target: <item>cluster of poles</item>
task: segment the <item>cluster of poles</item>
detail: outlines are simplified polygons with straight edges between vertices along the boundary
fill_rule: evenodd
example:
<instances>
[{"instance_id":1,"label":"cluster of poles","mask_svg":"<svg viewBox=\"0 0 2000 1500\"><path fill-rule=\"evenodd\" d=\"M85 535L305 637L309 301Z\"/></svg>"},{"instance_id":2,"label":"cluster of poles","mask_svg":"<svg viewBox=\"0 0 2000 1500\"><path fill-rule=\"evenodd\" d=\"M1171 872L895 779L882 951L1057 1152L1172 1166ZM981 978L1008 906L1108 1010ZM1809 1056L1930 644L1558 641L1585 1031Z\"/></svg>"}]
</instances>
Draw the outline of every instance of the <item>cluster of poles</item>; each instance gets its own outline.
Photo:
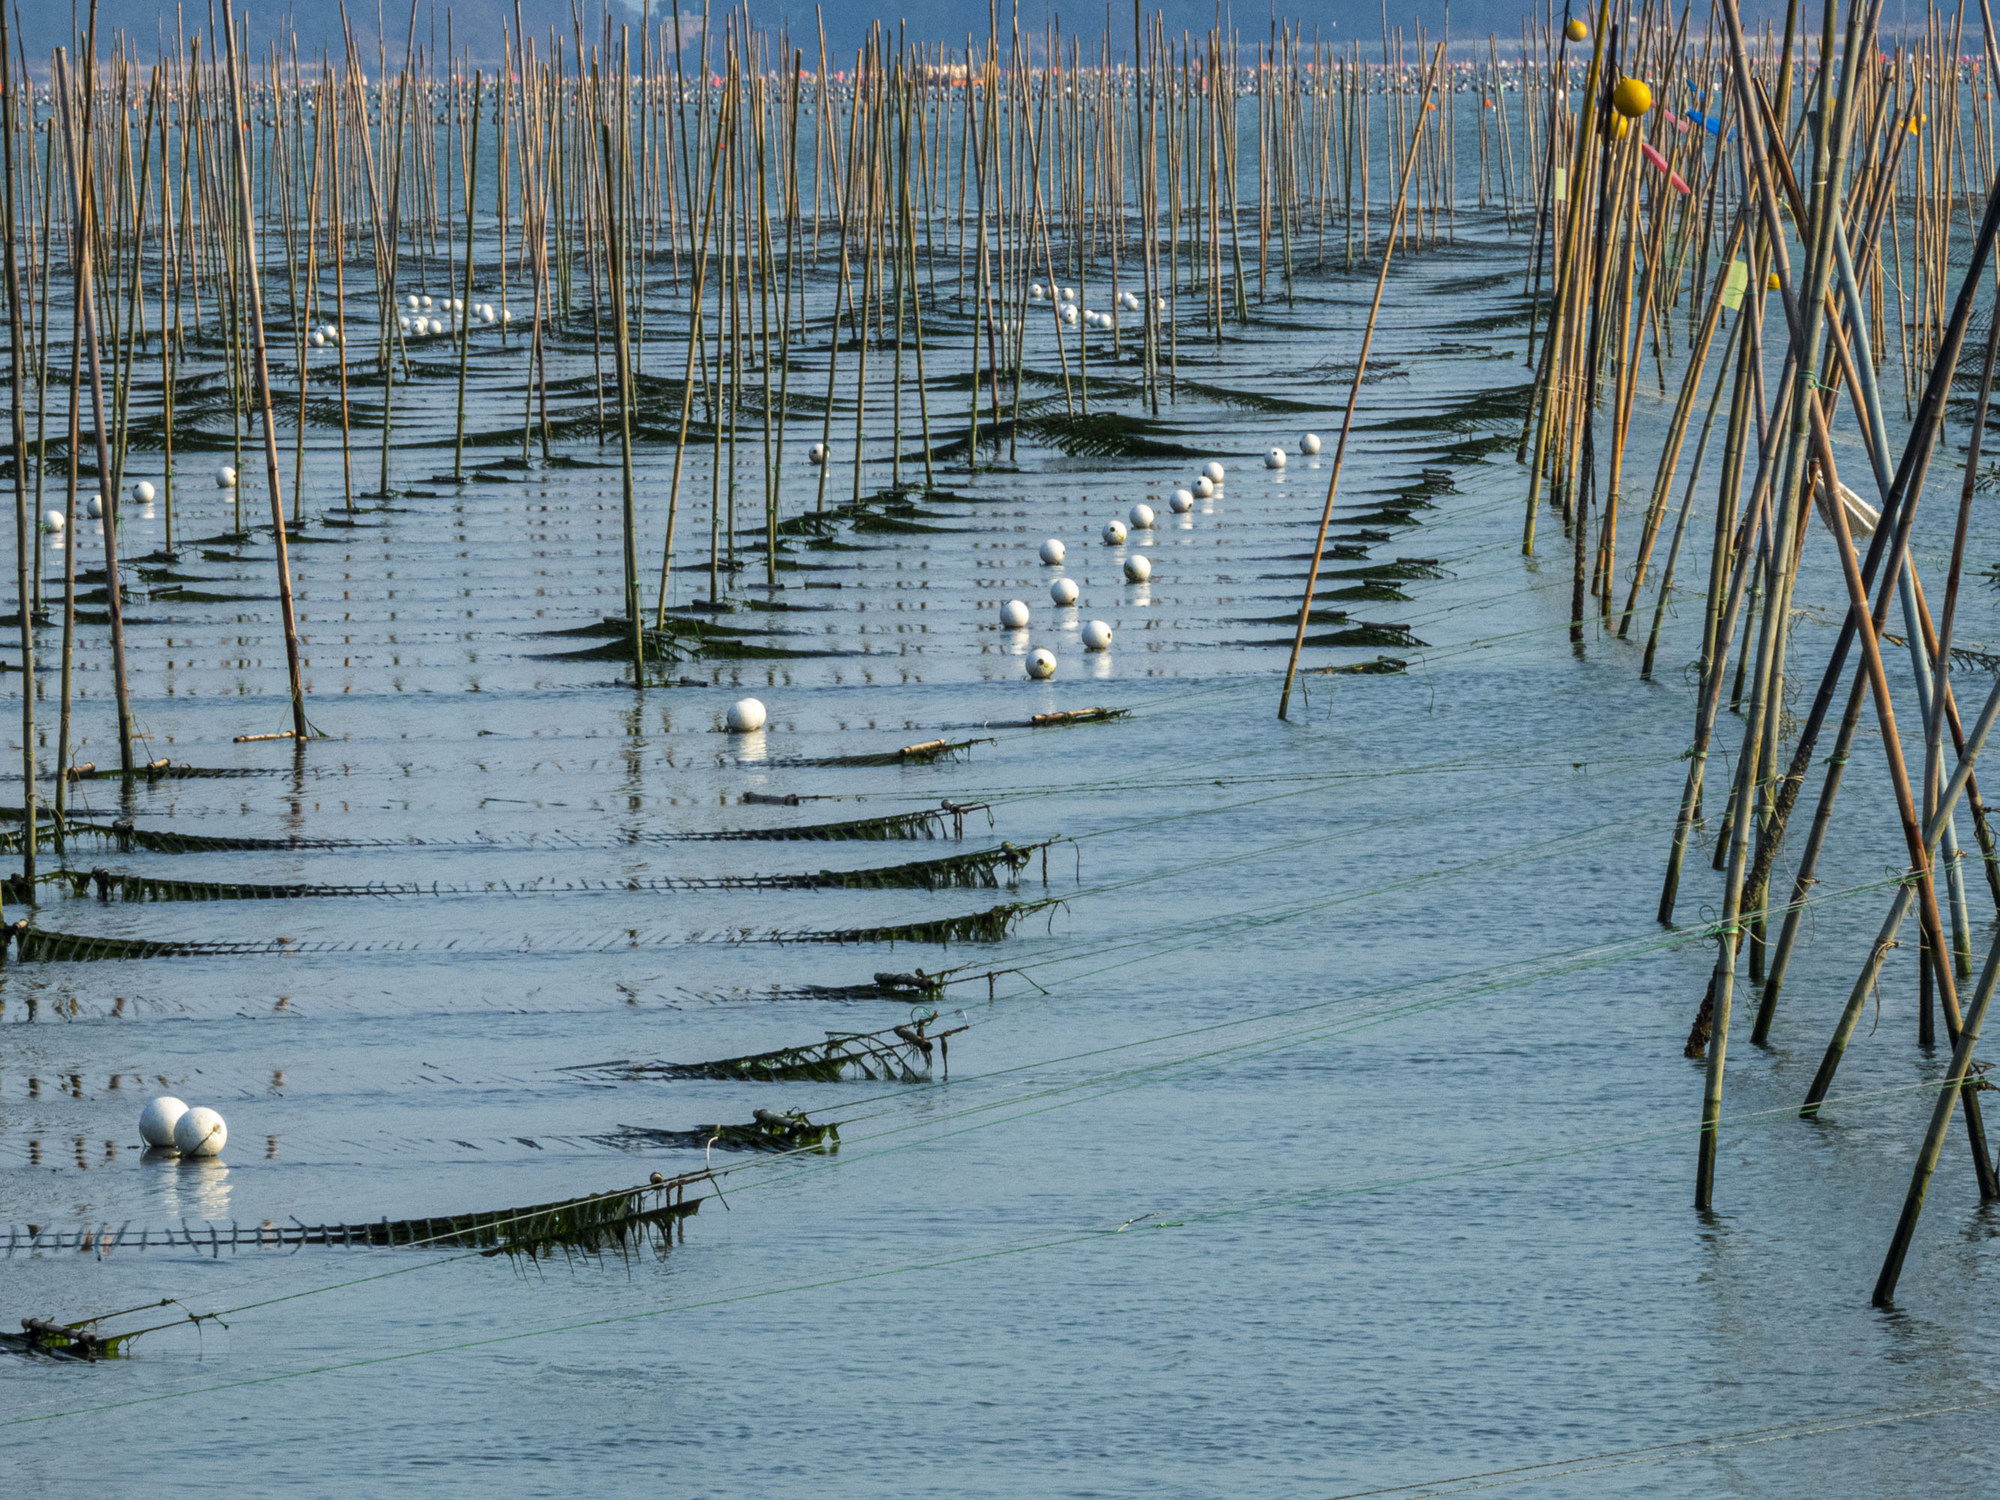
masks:
<instances>
[{"instance_id":1,"label":"cluster of poles","mask_svg":"<svg viewBox=\"0 0 2000 1500\"><path fill-rule=\"evenodd\" d=\"M1658 592L1640 669L1649 675L1698 495L1715 497L1693 737L1658 910L1672 921L1689 844L1707 803L1706 771L1725 705L1743 721L1713 852L1724 879L1714 967L1687 1052L1706 1061L1695 1201L1713 1205L1726 1057L1739 967L1758 994L1751 1040L1769 1037L1850 756L1867 720L1879 735L1908 859L1802 1106L1809 1118L1824 1105L1845 1050L1913 906L1919 925L1918 1044L1931 1047L1939 1013L1951 1055L1873 1297L1890 1304L1954 1112L1962 1113L1980 1197L2000 1197L1981 1117L1973 1055L2000 970L2000 944L1975 972L1970 887L1983 882L2000 911L2000 864L1974 764L2000 708L2000 682L1970 718L1955 698L1953 640L2000 328L1988 302L1983 350L1965 346L1983 285L2000 286L1993 250L2000 219L1990 88L2000 57L1985 0L1892 46L1881 36L1882 0L1790 6L1781 39L1747 36L1735 0L1715 0L1705 35L1669 6L1571 19L1562 40L1589 60L1575 108L1551 94L1531 275L1541 291L1534 399L1519 445L1529 469L1525 551L1544 503L1559 514L1572 547L1572 639L1581 643L1587 621L1627 638L1649 578ZM1934 608L1909 543L1961 361L1977 366L1977 394L1942 601ZM1837 563L1845 595L1842 624L1786 751L1795 582L1814 531ZM1614 587L1635 390L1652 379L1663 399L1677 342L1686 352L1624 590ZM1899 644L1909 652L1921 770L1912 775L1883 653ZM1812 780L1819 786L1788 894L1772 898L1779 847ZM1893 442L1879 360L1899 363L1907 437ZM1960 800L1978 849L1960 846ZM1835 443L1844 400L1856 433Z\"/></svg>"}]
</instances>

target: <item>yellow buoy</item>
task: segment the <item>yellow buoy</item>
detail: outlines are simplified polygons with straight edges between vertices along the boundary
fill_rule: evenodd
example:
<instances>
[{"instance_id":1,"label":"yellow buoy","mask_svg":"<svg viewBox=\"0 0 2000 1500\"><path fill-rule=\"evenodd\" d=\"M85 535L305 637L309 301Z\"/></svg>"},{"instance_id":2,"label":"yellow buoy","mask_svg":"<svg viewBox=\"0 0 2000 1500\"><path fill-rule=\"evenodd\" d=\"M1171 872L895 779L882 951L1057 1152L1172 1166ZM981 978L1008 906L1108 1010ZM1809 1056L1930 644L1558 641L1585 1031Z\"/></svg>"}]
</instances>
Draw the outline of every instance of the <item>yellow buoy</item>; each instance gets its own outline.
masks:
<instances>
[{"instance_id":1,"label":"yellow buoy","mask_svg":"<svg viewBox=\"0 0 2000 1500\"><path fill-rule=\"evenodd\" d=\"M1629 128L1629 120L1622 115L1614 114L1610 121L1610 135L1613 140L1623 140Z\"/></svg>"},{"instance_id":2,"label":"yellow buoy","mask_svg":"<svg viewBox=\"0 0 2000 1500\"><path fill-rule=\"evenodd\" d=\"M1615 86L1612 96L1613 107L1620 115L1628 119L1638 119L1649 111L1653 102L1649 86L1643 81L1634 77L1626 77Z\"/></svg>"},{"instance_id":3,"label":"yellow buoy","mask_svg":"<svg viewBox=\"0 0 2000 1500\"><path fill-rule=\"evenodd\" d=\"M1570 42L1581 42L1587 39L1589 34L1587 26L1580 18L1573 18L1566 24L1565 33Z\"/></svg>"},{"instance_id":4,"label":"yellow buoy","mask_svg":"<svg viewBox=\"0 0 2000 1500\"><path fill-rule=\"evenodd\" d=\"M1776 291L1780 289L1781 283L1779 276L1774 270L1767 275L1767 290Z\"/></svg>"}]
</instances>

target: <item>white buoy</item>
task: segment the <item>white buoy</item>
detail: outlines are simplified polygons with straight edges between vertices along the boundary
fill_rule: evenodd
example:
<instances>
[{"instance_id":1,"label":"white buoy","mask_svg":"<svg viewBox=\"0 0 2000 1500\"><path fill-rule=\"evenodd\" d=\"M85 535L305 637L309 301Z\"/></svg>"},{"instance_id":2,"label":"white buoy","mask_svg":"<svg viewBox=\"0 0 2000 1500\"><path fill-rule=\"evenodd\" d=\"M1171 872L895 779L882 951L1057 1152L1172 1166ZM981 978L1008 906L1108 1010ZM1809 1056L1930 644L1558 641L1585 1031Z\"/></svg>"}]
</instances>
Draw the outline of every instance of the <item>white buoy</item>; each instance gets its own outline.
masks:
<instances>
[{"instance_id":1,"label":"white buoy","mask_svg":"<svg viewBox=\"0 0 2000 1500\"><path fill-rule=\"evenodd\" d=\"M1001 607L1000 616L1002 625L1009 630L1018 630L1026 628L1030 619L1030 610L1025 602L1018 600L1009 600Z\"/></svg>"},{"instance_id":2,"label":"white buoy","mask_svg":"<svg viewBox=\"0 0 2000 1500\"><path fill-rule=\"evenodd\" d=\"M1211 460L1203 468L1203 475L1213 484L1219 486L1224 482L1225 474L1224 466L1218 461Z\"/></svg>"},{"instance_id":3,"label":"white buoy","mask_svg":"<svg viewBox=\"0 0 2000 1500\"><path fill-rule=\"evenodd\" d=\"M1215 491L1214 484L1203 474L1197 477L1191 487L1193 497L1199 499L1208 499L1212 497Z\"/></svg>"},{"instance_id":4,"label":"white buoy","mask_svg":"<svg viewBox=\"0 0 2000 1500\"><path fill-rule=\"evenodd\" d=\"M1073 305L1065 305L1061 311L1061 317L1066 326L1075 326L1079 320L1079 314L1077 308Z\"/></svg>"},{"instance_id":5,"label":"white buoy","mask_svg":"<svg viewBox=\"0 0 2000 1500\"><path fill-rule=\"evenodd\" d=\"M1264 462L1266 468L1272 470L1281 470L1286 466L1287 458L1285 451L1280 447L1273 447L1267 451Z\"/></svg>"},{"instance_id":6,"label":"white buoy","mask_svg":"<svg viewBox=\"0 0 2000 1500\"><path fill-rule=\"evenodd\" d=\"M1183 515L1190 513L1194 503L1194 497L1190 490L1177 487L1169 501L1170 508L1174 514Z\"/></svg>"},{"instance_id":7,"label":"white buoy","mask_svg":"<svg viewBox=\"0 0 2000 1500\"><path fill-rule=\"evenodd\" d=\"M314 331L309 339L313 347L324 347L326 343L326 337L324 333L320 331Z\"/></svg>"},{"instance_id":8,"label":"white buoy","mask_svg":"<svg viewBox=\"0 0 2000 1500\"><path fill-rule=\"evenodd\" d=\"M510 309L503 312L501 319L503 324L512 322L514 318L514 312Z\"/></svg>"},{"instance_id":9,"label":"white buoy","mask_svg":"<svg viewBox=\"0 0 2000 1500\"><path fill-rule=\"evenodd\" d=\"M88 497L86 504L86 514L91 519L98 519L102 517L103 507L101 496L93 494Z\"/></svg>"},{"instance_id":10,"label":"white buoy","mask_svg":"<svg viewBox=\"0 0 2000 1500\"><path fill-rule=\"evenodd\" d=\"M1056 659L1053 653L1044 648L1038 648L1029 654L1026 665L1027 674L1032 680L1042 681L1052 678L1056 670Z\"/></svg>"},{"instance_id":11,"label":"white buoy","mask_svg":"<svg viewBox=\"0 0 2000 1500\"><path fill-rule=\"evenodd\" d=\"M150 482L142 480L134 484L132 493L135 500L143 504L152 504L156 497L156 489Z\"/></svg>"},{"instance_id":12,"label":"white buoy","mask_svg":"<svg viewBox=\"0 0 2000 1500\"><path fill-rule=\"evenodd\" d=\"M754 698L745 698L731 705L727 714L728 729L733 733L751 733L763 728L767 720L767 711L762 702Z\"/></svg>"},{"instance_id":13,"label":"white buoy","mask_svg":"<svg viewBox=\"0 0 2000 1500\"><path fill-rule=\"evenodd\" d=\"M828 460L831 452L825 443L814 443L810 448L807 455L809 464L816 467L823 466Z\"/></svg>"},{"instance_id":14,"label":"white buoy","mask_svg":"<svg viewBox=\"0 0 2000 1500\"><path fill-rule=\"evenodd\" d=\"M449 310L456 312L463 312L465 305L463 299L455 299L450 300L449 306Z\"/></svg>"},{"instance_id":15,"label":"white buoy","mask_svg":"<svg viewBox=\"0 0 2000 1500\"><path fill-rule=\"evenodd\" d=\"M433 307L434 301L432 297L427 294L421 297L419 306L424 309L429 309Z\"/></svg>"},{"instance_id":16,"label":"white buoy","mask_svg":"<svg viewBox=\"0 0 2000 1500\"><path fill-rule=\"evenodd\" d=\"M1128 512L1128 522L1132 530L1149 530L1154 526L1155 515L1152 509L1143 503L1135 503Z\"/></svg>"},{"instance_id":17,"label":"white buoy","mask_svg":"<svg viewBox=\"0 0 2000 1500\"><path fill-rule=\"evenodd\" d=\"M1128 581L1135 584L1148 582L1151 575L1151 564L1148 558L1140 554L1136 554L1127 558L1124 563L1124 573Z\"/></svg>"},{"instance_id":18,"label":"white buoy","mask_svg":"<svg viewBox=\"0 0 2000 1500\"><path fill-rule=\"evenodd\" d=\"M175 1125L188 1110L188 1106L180 1099L170 1096L157 1096L143 1107L139 1122L139 1129L143 1140L150 1146L165 1147L174 1145Z\"/></svg>"},{"instance_id":19,"label":"white buoy","mask_svg":"<svg viewBox=\"0 0 2000 1500\"><path fill-rule=\"evenodd\" d=\"M1041 283L1037 282L1031 284L1029 296L1031 300L1043 300L1045 296L1045 290Z\"/></svg>"},{"instance_id":20,"label":"white buoy","mask_svg":"<svg viewBox=\"0 0 2000 1500\"><path fill-rule=\"evenodd\" d=\"M1321 438L1315 433L1307 432L1300 437L1299 448L1302 454L1309 456L1317 455L1321 450Z\"/></svg>"},{"instance_id":21,"label":"white buoy","mask_svg":"<svg viewBox=\"0 0 2000 1500\"><path fill-rule=\"evenodd\" d=\"M1161 312L1166 312L1168 308L1167 298L1163 297L1156 297L1156 311Z\"/></svg>"},{"instance_id":22,"label":"white buoy","mask_svg":"<svg viewBox=\"0 0 2000 1500\"><path fill-rule=\"evenodd\" d=\"M410 332L412 326L411 321L407 316L399 317L399 331L406 334Z\"/></svg>"},{"instance_id":23,"label":"white buoy","mask_svg":"<svg viewBox=\"0 0 2000 1500\"><path fill-rule=\"evenodd\" d=\"M1107 623L1100 620L1092 620L1081 631L1081 637L1086 649L1093 651L1102 651L1108 649L1113 637L1113 630Z\"/></svg>"},{"instance_id":24,"label":"white buoy","mask_svg":"<svg viewBox=\"0 0 2000 1500\"><path fill-rule=\"evenodd\" d=\"M412 294L407 297L407 305L410 309L415 310L419 308L421 304L419 296Z\"/></svg>"},{"instance_id":25,"label":"white buoy","mask_svg":"<svg viewBox=\"0 0 2000 1500\"><path fill-rule=\"evenodd\" d=\"M1073 287L1065 287L1060 289L1060 300L1065 303L1074 303L1077 298L1077 289Z\"/></svg>"},{"instance_id":26,"label":"white buoy","mask_svg":"<svg viewBox=\"0 0 2000 1500\"><path fill-rule=\"evenodd\" d=\"M1123 522L1112 520L1105 525L1102 532L1103 541L1109 545L1120 545L1127 540L1127 529Z\"/></svg>"},{"instance_id":27,"label":"white buoy","mask_svg":"<svg viewBox=\"0 0 2000 1500\"><path fill-rule=\"evenodd\" d=\"M1080 596L1077 584L1069 578L1058 578L1050 585L1050 594L1054 603L1062 607L1074 606Z\"/></svg>"},{"instance_id":28,"label":"white buoy","mask_svg":"<svg viewBox=\"0 0 2000 1500\"><path fill-rule=\"evenodd\" d=\"M43 528L48 533L61 533L67 524L63 511L51 509L44 513Z\"/></svg>"},{"instance_id":29,"label":"white buoy","mask_svg":"<svg viewBox=\"0 0 2000 1500\"><path fill-rule=\"evenodd\" d=\"M235 487L237 483L237 472L232 466L222 465L216 470L215 479L218 488L226 489Z\"/></svg>"},{"instance_id":30,"label":"white buoy","mask_svg":"<svg viewBox=\"0 0 2000 1500\"><path fill-rule=\"evenodd\" d=\"M1047 565L1061 565L1066 557L1066 546L1060 539L1051 538L1044 541L1039 550L1040 560Z\"/></svg>"},{"instance_id":31,"label":"white buoy","mask_svg":"<svg viewBox=\"0 0 2000 1500\"><path fill-rule=\"evenodd\" d=\"M228 1134L224 1118L213 1109L198 1106L186 1110L176 1121L173 1132L173 1143L183 1157L211 1157L219 1155L226 1145Z\"/></svg>"}]
</instances>

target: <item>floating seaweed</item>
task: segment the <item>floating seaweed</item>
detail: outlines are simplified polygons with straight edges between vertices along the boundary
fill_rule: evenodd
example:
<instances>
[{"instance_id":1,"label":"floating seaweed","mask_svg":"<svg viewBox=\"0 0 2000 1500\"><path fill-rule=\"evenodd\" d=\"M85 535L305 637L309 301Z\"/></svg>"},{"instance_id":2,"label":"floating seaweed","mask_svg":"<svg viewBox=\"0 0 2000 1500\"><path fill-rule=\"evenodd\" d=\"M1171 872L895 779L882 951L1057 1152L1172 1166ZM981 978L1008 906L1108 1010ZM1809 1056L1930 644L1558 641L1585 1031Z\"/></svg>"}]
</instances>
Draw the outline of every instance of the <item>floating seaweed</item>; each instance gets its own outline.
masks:
<instances>
[{"instance_id":1,"label":"floating seaweed","mask_svg":"<svg viewBox=\"0 0 2000 1500\"><path fill-rule=\"evenodd\" d=\"M781 767L832 767L855 768L900 765L927 765L946 760L957 760L974 745L995 742L989 738L977 738L954 742L940 738L902 747L893 751L825 757L801 758L766 761L763 765Z\"/></svg>"},{"instance_id":2,"label":"floating seaweed","mask_svg":"<svg viewBox=\"0 0 2000 1500\"><path fill-rule=\"evenodd\" d=\"M773 932L760 935L745 933L732 935L731 941L794 943L894 943L900 941L948 945L952 942L998 942L1004 940L1018 922L1038 911L1064 904L1053 897L1036 901L1004 903L981 912L903 924L824 931Z\"/></svg>"},{"instance_id":3,"label":"floating seaweed","mask_svg":"<svg viewBox=\"0 0 2000 1500\"><path fill-rule=\"evenodd\" d=\"M836 1152L840 1134L836 1124L814 1124L801 1112L780 1113L756 1108L751 1123L738 1125L702 1125L690 1130L668 1130L622 1124L616 1132L593 1138L624 1150L646 1146L702 1150L712 1149L775 1152L798 1151Z\"/></svg>"},{"instance_id":4,"label":"floating seaweed","mask_svg":"<svg viewBox=\"0 0 2000 1500\"><path fill-rule=\"evenodd\" d=\"M965 814L983 810L991 814L989 804L957 804L946 802L937 808L834 823L761 829L742 829L680 834L674 837L687 840L878 841L942 837L948 820L956 837L962 838Z\"/></svg>"},{"instance_id":5,"label":"floating seaweed","mask_svg":"<svg viewBox=\"0 0 2000 1500\"><path fill-rule=\"evenodd\" d=\"M934 1050L948 1077L948 1038L967 1029L964 1025L934 1033L927 1030L937 1014L929 1010L906 1024L873 1033L828 1032L823 1042L701 1063L642 1062L629 1060L573 1066L562 1071L598 1074L623 1079L690 1079L835 1082L857 1080L915 1083L929 1078Z\"/></svg>"},{"instance_id":6,"label":"floating seaweed","mask_svg":"<svg viewBox=\"0 0 2000 1500\"><path fill-rule=\"evenodd\" d=\"M979 727L1002 728L1057 728L1115 721L1129 717L1131 710L1123 708L1094 707L1080 710L1053 711L1034 715L1025 720L993 721Z\"/></svg>"},{"instance_id":7,"label":"floating seaweed","mask_svg":"<svg viewBox=\"0 0 2000 1500\"><path fill-rule=\"evenodd\" d=\"M488 1255L545 1255L559 1250L597 1256L609 1250L627 1254L636 1245L650 1243L664 1249L673 1224L697 1212L702 1199L687 1197L688 1187L713 1177L701 1169L670 1178L656 1172L646 1184L533 1205L483 1212L358 1223L277 1225L268 1220L256 1227L207 1225L200 1231L185 1225L135 1231L129 1228L48 1232L37 1226L9 1231L6 1253L60 1250L95 1251L101 1255L120 1249L189 1248L219 1252L247 1248L295 1249L303 1246L382 1247L477 1250Z\"/></svg>"}]
</instances>

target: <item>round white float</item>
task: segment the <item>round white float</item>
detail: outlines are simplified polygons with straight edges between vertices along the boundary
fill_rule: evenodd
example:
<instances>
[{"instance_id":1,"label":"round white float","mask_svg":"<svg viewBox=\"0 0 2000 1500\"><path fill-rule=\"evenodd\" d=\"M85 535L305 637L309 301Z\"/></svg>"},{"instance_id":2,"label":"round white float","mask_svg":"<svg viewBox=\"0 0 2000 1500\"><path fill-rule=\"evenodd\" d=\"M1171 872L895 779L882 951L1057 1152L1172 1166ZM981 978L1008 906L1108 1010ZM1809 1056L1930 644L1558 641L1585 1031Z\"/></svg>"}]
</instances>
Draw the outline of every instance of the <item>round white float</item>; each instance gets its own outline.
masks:
<instances>
[{"instance_id":1,"label":"round white float","mask_svg":"<svg viewBox=\"0 0 2000 1500\"><path fill-rule=\"evenodd\" d=\"M310 343L315 347L324 347L326 343L326 337L324 332L315 330L310 337Z\"/></svg>"},{"instance_id":2,"label":"round white float","mask_svg":"<svg viewBox=\"0 0 2000 1500\"><path fill-rule=\"evenodd\" d=\"M414 294L410 294L407 299L407 304L410 309L415 310L421 305L420 298Z\"/></svg>"},{"instance_id":3,"label":"round white float","mask_svg":"<svg viewBox=\"0 0 2000 1500\"><path fill-rule=\"evenodd\" d=\"M1054 603L1062 607L1072 607L1078 600L1079 590L1077 584L1069 578L1058 578L1050 585L1050 594Z\"/></svg>"},{"instance_id":4,"label":"round white float","mask_svg":"<svg viewBox=\"0 0 2000 1500\"><path fill-rule=\"evenodd\" d=\"M1128 522L1132 530L1149 530L1154 526L1155 515L1152 509L1143 503L1135 503L1128 512Z\"/></svg>"},{"instance_id":5,"label":"round white float","mask_svg":"<svg viewBox=\"0 0 2000 1500\"><path fill-rule=\"evenodd\" d=\"M100 495L91 494L86 501L86 515L92 519L100 519L103 513L103 505Z\"/></svg>"},{"instance_id":6,"label":"round white float","mask_svg":"<svg viewBox=\"0 0 2000 1500\"><path fill-rule=\"evenodd\" d=\"M1281 470L1285 467L1287 460L1286 451L1279 447L1274 447L1267 451L1264 462L1266 468L1272 470Z\"/></svg>"},{"instance_id":7,"label":"round white float","mask_svg":"<svg viewBox=\"0 0 2000 1500\"><path fill-rule=\"evenodd\" d=\"M1060 300L1065 303L1075 303L1077 296L1077 289L1073 287L1065 287L1060 289Z\"/></svg>"},{"instance_id":8,"label":"round white float","mask_svg":"<svg viewBox=\"0 0 2000 1500\"><path fill-rule=\"evenodd\" d=\"M1135 584L1148 582L1151 574L1151 563L1145 555L1136 554L1127 558L1124 563L1124 573L1127 580Z\"/></svg>"},{"instance_id":9,"label":"round white float","mask_svg":"<svg viewBox=\"0 0 2000 1500\"><path fill-rule=\"evenodd\" d=\"M1081 637L1086 649L1093 651L1102 651L1108 649L1113 637L1113 630L1107 623L1100 620L1092 620L1081 631Z\"/></svg>"},{"instance_id":10,"label":"round white float","mask_svg":"<svg viewBox=\"0 0 2000 1500\"><path fill-rule=\"evenodd\" d=\"M1061 565L1066 557L1066 546L1060 539L1051 538L1044 541L1039 550L1040 560L1047 565Z\"/></svg>"},{"instance_id":11,"label":"round white float","mask_svg":"<svg viewBox=\"0 0 2000 1500\"><path fill-rule=\"evenodd\" d=\"M1210 460L1203 468L1203 475L1213 484L1219 486L1224 482L1225 474L1224 466L1218 461Z\"/></svg>"},{"instance_id":12,"label":"round white float","mask_svg":"<svg viewBox=\"0 0 2000 1500\"><path fill-rule=\"evenodd\" d=\"M1299 442L1299 448L1302 454L1309 456L1317 455L1321 450L1321 440L1316 433L1307 432L1302 435Z\"/></svg>"},{"instance_id":13,"label":"round white float","mask_svg":"<svg viewBox=\"0 0 2000 1500\"><path fill-rule=\"evenodd\" d=\"M1001 607L1000 618L1002 626L1010 630L1018 630L1026 628L1030 619L1030 609L1023 600L1009 600Z\"/></svg>"},{"instance_id":14,"label":"round white float","mask_svg":"<svg viewBox=\"0 0 2000 1500\"><path fill-rule=\"evenodd\" d=\"M1038 282L1031 284L1029 295L1031 300L1043 300L1045 296L1045 288Z\"/></svg>"},{"instance_id":15,"label":"round white float","mask_svg":"<svg viewBox=\"0 0 2000 1500\"><path fill-rule=\"evenodd\" d=\"M1170 498L1169 505L1172 512L1178 515L1188 514L1193 509L1194 497L1190 490L1183 488L1177 488Z\"/></svg>"},{"instance_id":16,"label":"round white float","mask_svg":"<svg viewBox=\"0 0 2000 1500\"><path fill-rule=\"evenodd\" d=\"M1123 523L1114 519L1105 525L1102 532L1103 541L1108 545L1118 545L1124 543L1127 539L1127 528Z\"/></svg>"},{"instance_id":17,"label":"round white float","mask_svg":"<svg viewBox=\"0 0 2000 1500\"><path fill-rule=\"evenodd\" d=\"M830 455L830 451L826 443L814 443L809 450L807 455L809 464L816 467L825 465Z\"/></svg>"},{"instance_id":18,"label":"round white float","mask_svg":"<svg viewBox=\"0 0 2000 1500\"><path fill-rule=\"evenodd\" d=\"M1032 679L1039 681L1051 679L1056 671L1056 659L1053 653L1044 648L1038 648L1030 653L1026 665L1027 674Z\"/></svg>"},{"instance_id":19,"label":"round white float","mask_svg":"<svg viewBox=\"0 0 2000 1500\"><path fill-rule=\"evenodd\" d=\"M135 500L143 504L150 504L156 499L156 489L150 482L142 480L134 484L132 493Z\"/></svg>"},{"instance_id":20,"label":"round white float","mask_svg":"<svg viewBox=\"0 0 2000 1500\"><path fill-rule=\"evenodd\" d=\"M1078 323L1079 317L1077 308L1071 304L1062 308L1061 316L1064 323L1069 326L1074 326Z\"/></svg>"},{"instance_id":21,"label":"round white float","mask_svg":"<svg viewBox=\"0 0 2000 1500\"><path fill-rule=\"evenodd\" d=\"M55 509L46 510L43 520L43 529L50 533L59 533L63 531L67 522L63 512Z\"/></svg>"},{"instance_id":22,"label":"round white float","mask_svg":"<svg viewBox=\"0 0 2000 1500\"><path fill-rule=\"evenodd\" d=\"M173 1143L183 1157L211 1157L219 1155L226 1145L228 1134L225 1121L219 1113L207 1107L195 1107L187 1110L177 1119L173 1132Z\"/></svg>"},{"instance_id":23,"label":"round white float","mask_svg":"<svg viewBox=\"0 0 2000 1500\"><path fill-rule=\"evenodd\" d=\"M767 720L767 710L760 700L753 698L746 698L733 703L727 713L728 728L733 733L751 733L763 728Z\"/></svg>"},{"instance_id":24,"label":"round white float","mask_svg":"<svg viewBox=\"0 0 2000 1500\"><path fill-rule=\"evenodd\" d=\"M237 483L237 472L232 466L222 465L216 470L215 481L218 488L225 489L233 488Z\"/></svg>"},{"instance_id":25,"label":"round white float","mask_svg":"<svg viewBox=\"0 0 2000 1500\"><path fill-rule=\"evenodd\" d=\"M434 306L434 301L432 297L428 295L421 296L419 305L426 310Z\"/></svg>"},{"instance_id":26,"label":"round white float","mask_svg":"<svg viewBox=\"0 0 2000 1500\"><path fill-rule=\"evenodd\" d=\"M189 1109L182 1100L172 1096L160 1096L149 1100L142 1110L138 1127L143 1140L150 1146L165 1147L174 1145L174 1130L178 1121Z\"/></svg>"},{"instance_id":27,"label":"round white float","mask_svg":"<svg viewBox=\"0 0 2000 1500\"><path fill-rule=\"evenodd\" d=\"M1199 499L1207 499L1212 497L1215 491L1215 485L1204 475L1196 478L1191 487L1193 497Z\"/></svg>"}]
</instances>

